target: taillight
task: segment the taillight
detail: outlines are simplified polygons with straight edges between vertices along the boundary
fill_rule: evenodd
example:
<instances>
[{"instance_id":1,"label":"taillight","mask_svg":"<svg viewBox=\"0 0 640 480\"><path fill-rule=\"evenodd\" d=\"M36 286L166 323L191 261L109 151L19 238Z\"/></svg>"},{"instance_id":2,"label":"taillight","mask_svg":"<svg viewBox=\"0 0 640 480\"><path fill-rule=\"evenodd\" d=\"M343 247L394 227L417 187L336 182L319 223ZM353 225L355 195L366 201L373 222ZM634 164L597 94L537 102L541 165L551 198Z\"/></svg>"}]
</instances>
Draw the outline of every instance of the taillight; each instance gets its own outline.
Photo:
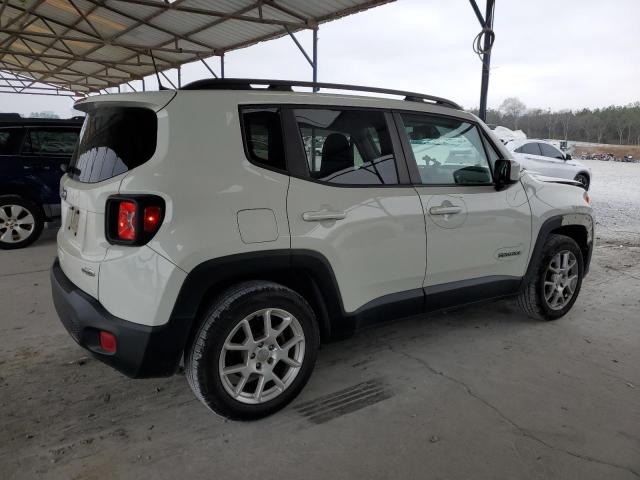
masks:
<instances>
[{"instance_id":1,"label":"taillight","mask_svg":"<svg viewBox=\"0 0 640 480\"><path fill-rule=\"evenodd\" d=\"M161 207L157 206L150 206L144 208L144 232L154 232L157 230L162 212Z\"/></svg>"},{"instance_id":2,"label":"taillight","mask_svg":"<svg viewBox=\"0 0 640 480\"><path fill-rule=\"evenodd\" d=\"M165 203L162 198L154 195L115 195L107 199L105 221L105 231L107 240L112 244L135 245L142 245L147 243L156 233L160 227L164 218L164 211Z\"/></svg>"},{"instance_id":3,"label":"taillight","mask_svg":"<svg viewBox=\"0 0 640 480\"><path fill-rule=\"evenodd\" d=\"M117 228L118 234L118 238L121 240L131 241L135 240L136 234L136 204L130 201L120 201L118 209L118 224Z\"/></svg>"}]
</instances>

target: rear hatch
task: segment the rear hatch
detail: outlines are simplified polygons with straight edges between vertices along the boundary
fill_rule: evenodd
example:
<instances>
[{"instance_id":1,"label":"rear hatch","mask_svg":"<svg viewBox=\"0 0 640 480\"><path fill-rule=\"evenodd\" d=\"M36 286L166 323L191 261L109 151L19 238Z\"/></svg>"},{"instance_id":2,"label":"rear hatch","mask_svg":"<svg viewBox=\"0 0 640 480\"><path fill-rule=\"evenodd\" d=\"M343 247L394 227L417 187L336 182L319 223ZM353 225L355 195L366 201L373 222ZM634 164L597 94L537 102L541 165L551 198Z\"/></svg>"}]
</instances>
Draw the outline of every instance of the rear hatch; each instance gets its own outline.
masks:
<instances>
[{"instance_id":1,"label":"rear hatch","mask_svg":"<svg viewBox=\"0 0 640 480\"><path fill-rule=\"evenodd\" d=\"M127 173L151 159L155 152L157 139L157 111L161 110L176 94L172 91L138 94L106 95L89 99L78 103L75 108L88 113L82 128L78 145L61 183L61 228L58 234L58 254L63 271L76 286L98 299L98 282L100 265L107 253L110 245L105 238L105 206L108 197L119 192L120 185Z\"/></svg>"}]
</instances>

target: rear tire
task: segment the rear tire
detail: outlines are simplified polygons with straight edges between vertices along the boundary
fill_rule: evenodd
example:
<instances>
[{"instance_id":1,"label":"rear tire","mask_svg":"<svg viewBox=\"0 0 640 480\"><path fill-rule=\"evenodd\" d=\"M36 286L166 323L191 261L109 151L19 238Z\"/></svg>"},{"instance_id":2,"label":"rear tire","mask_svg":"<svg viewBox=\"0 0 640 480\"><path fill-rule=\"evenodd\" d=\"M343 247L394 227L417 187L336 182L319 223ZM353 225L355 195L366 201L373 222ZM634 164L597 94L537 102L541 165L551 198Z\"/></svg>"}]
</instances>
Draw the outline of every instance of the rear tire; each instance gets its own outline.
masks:
<instances>
[{"instance_id":1,"label":"rear tire","mask_svg":"<svg viewBox=\"0 0 640 480\"><path fill-rule=\"evenodd\" d=\"M534 319L543 320L554 320L563 316L571 309L578 296L581 286L584 270L582 253L578 245L572 238L563 235L553 234L546 240L542 253L535 266L533 273L524 286L518 297L518 303L523 312Z\"/></svg>"},{"instance_id":2,"label":"rear tire","mask_svg":"<svg viewBox=\"0 0 640 480\"><path fill-rule=\"evenodd\" d=\"M0 198L0 249L6 250L24 248L36 241L41 235L44 225L44 216L41 208L36 204L18 195L2 195Z\"/></svg>"},{"instance_id":3,"label":"rear tire","mask_svg":"<svg viewBox=\"0 0 640 480\"><path fill-rule=\"evenodd\" d=\"M219 296L211 305L203 316L201 324L185 356L185 370L188 381L195 394L209 409L218 414L236 420L251 420L267 416L281 409L294 399L306 384L314 368L320 341L319 331L314 312L304 298L295 292L279 284L263 281L251 281L236 285Z\"/></svg>"}]
</instances>

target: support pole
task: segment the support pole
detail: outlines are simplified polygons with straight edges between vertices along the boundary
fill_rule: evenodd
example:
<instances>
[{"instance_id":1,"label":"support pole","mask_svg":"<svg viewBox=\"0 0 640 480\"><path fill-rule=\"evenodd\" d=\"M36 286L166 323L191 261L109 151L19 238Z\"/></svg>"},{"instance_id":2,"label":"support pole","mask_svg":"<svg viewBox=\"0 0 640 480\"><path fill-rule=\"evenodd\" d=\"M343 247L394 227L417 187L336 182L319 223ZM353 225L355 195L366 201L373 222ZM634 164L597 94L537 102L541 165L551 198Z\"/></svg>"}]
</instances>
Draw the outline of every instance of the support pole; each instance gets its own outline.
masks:
<instances>
[{"instance_id":1,"label":"support pole","mask_svg":"<svg viewBox=\"0 0 640 480\"><path fill-rule=\"evenodd\" d=\"M312 78L314 83L317 83L317 45L318 39L317 35L318 27L316 26L313 30L313 45L312 55L311 59L298 40L288 27L286 27L286 31L312 68ZM319 89L314 86L313 88L313 92L317 92Z\"/></svg>"},{"instance_id":2,"label":"support pole","mask_svg":"<svg viewBox=\"0 0 640 480\"><path fill-rule=\"evenodd\" d=\"M318 61L317 51L318 35L318 28L316 27L313 31L313 50L312 55L313 61L312 65L313 71L313 82L317 84ZM320 89L314 86L312 91L316 92Z\"/></svg>"},{"instance_id":3,"label":"support pole","mask_svg":"<svg viewBox=\"0 0 640 480\"><path fill-rule=\"evenodd\" d=\"M482 54L482 73L480 99L479 117L486 122L487 104L487 100L490 70L491 48L491 40L485 32L483 49L485 53ZM485 30L493 30L493 13L495 0L486 0L486 9L484 27Z\"/></svg>"},{"instance_id":4,"label":"support pole","mask_svg":"<svg viewBox=\"0 0 640 480\"><path fill-rule=\"evenodd\" d=\"M220 64L221 74L221 78L225 78L225 67L224 52L220 57Z\"/></svg>"},{"instance_id":5,"label":"support pole","mask_svg":"<svg viewBox=\"0 0 640 480\"><path fill-rule=\"evenodd\" d=\"M181 66L178 66L177 72L178 76L178 88L181 88Z\"/></svg>"},{"instance_id":6,"label":"support pole","mask_svg":"<svg viewBox=\"0 0 640 480\"><path fill-rule=\"evenodd\" d=\"M213 77L217 79L218 77L216 74L207 63L205 59L200 59L200 60L212 75Z\"/></svg>"}]
</instances>

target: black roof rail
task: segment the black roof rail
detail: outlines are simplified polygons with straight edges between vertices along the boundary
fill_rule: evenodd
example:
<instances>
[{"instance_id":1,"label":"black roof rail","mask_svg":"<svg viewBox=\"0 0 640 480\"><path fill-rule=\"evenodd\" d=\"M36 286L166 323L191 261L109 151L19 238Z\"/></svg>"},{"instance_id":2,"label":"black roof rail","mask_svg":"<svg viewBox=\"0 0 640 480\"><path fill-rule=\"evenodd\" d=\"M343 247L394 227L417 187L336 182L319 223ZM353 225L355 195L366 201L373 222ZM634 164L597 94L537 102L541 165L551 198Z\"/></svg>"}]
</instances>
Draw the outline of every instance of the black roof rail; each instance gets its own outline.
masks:
<instances>
[{"instance_id":1,"label":"black roof rail","mask_svg":"<svg viewBox=\"0 0 640 480\"><path fill-rule=\"evenodd\" d=\"M28 117L8 118L0 116L0 122L5 128L7 125L16 126L35 126L37 125L42 126L46 125L51 126L56 126L81 125L84 120L84 117L80 118L76 117L62 119L60 118L42 118Z\"/></svg>"},{"instance_id":2,"label":"black roof rail","mask_svg":"<svg viewBox=\"0 0 640 480\"><path fill-rule=\"evenodd\" d=\"M0 112L0 120L18 120L22 119L21 115L18 113L10 113Z\"/></svg>"},{"instance_id":3,"label":"black roof rail","mask_svg":"<svg viewBox=\"0 0 640 480\"><path fill-rule=\"evenodd\" d=\"M332 83L301 81L258 79L223 78L225 79L203 79L192 82L180 88L180 90L251 90L253 85L259 85L266 86L268 90L287 91L293 91L291 87L306 87L318 89L322 88L326 89L367 92L403 96L405 101L422 102L426 101L438 105L456 109L463 110L461 106L450 100L436 96L412 92L373 87Z\"/></svg>"}]
</instances>

